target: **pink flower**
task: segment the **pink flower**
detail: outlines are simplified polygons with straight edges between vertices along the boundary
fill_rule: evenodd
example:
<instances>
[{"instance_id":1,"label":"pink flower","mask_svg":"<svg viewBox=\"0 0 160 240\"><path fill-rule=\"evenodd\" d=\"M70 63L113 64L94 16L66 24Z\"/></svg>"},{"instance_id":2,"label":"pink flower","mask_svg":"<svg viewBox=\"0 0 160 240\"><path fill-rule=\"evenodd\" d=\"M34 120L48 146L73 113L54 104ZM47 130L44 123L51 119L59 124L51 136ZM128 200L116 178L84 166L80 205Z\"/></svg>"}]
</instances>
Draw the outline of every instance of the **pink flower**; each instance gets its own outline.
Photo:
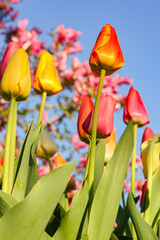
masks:
<instances>
[{"instance_id":1,"label":"pink flower","mask_svg":"<svg viewBox=\"0 0 160 240\"><path fill-rule=\"evenodd\" d=\"M129 121L132 120L134 124L138 124L138 127L144 126L150 122L149 119L146 109L138 91L131 87L127 97L126 102L124 109L123 119L126 124L128 124Z\"/></svg>"},{"instance_id":2,"label":"pink flower","mask_svg":"<svg viewBox=\"0 0 160 240\"><path fill-rule=\"evenodd\" d=\"M29 21L27 20L29 19L22 19L24 20L19 20L18 23L18 29L23 31L24 29L25 31L26 26L27 26Z\"/></svg>"},{"instance_id":3,"label":"pink flower","mask_svg":"<svg viewBox=\"0 0 160 240\"><path fill-rule=\"evenodd\" d=\"M147 140L150 139L152 139L153 138L155 134L150 128L146 127L143 134L142 139L142 143Z\"/></svg>"},{"instance_id":4,"label":"pink flower","mask_svg":"<svg viewBox=\"0 0 160 240\"><path fill-rule=\"evenodd\" d=\"M2 78L3 74L10 59L10 58L14 52L20 48L20 45L16 42L10 42L7 47L5 51L4 55L0 63L0 81Z\"/></svg>"}]
</instances>

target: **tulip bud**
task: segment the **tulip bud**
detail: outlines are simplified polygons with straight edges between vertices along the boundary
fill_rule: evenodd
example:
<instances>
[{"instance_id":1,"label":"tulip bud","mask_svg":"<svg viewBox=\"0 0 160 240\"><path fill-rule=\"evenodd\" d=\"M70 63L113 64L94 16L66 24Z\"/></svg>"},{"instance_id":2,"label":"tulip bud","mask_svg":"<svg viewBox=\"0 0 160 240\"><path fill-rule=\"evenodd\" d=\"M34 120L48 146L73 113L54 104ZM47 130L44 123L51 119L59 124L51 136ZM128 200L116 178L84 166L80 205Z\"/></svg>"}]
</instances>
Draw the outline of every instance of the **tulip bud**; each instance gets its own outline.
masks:
<instances>
[{"instance_id":1,"label":"tulip bud","mask_svg":"<svg viewBox=\"0 0 160 240\"><path fill-rule=\"evenodd\" d=\"M53 164L53 169L55 169L64 165L68 163L61 155L60 153L57 153L50 159ZM67 191L74 190L76 189L76 186L75 181L72 174L71 174L69 182L67 186Z\"/></svg>"},{"instance_id":2,"label":"tulip bud","mask_svg":"<svg viewBox=\"0 0 160 240\"><path fill-rule=\"evenodd\" d=\"M99 76L102 68L106 70L106 76L110 75L119 69L125 64L124 62L123 55L121 49L115 30L111 25L107 24L102 29L98 37L94 47L91 53L91 55L89 61L90 66L92 70L95 74Z\"/></svg>"},{"instance_id":3,"label":"tulip bud","mask_svg":"<svg viewBox=\"0 0 160 240\"><path fill-rule=\"evenodd\" d=\"M151 140L148 140L144 141L141 145L141 155L143 167L143 173L145 178L147 179L148 175L148 169L149 153ZM154 157L152 169L152 175L160 166L160 142L156 142L154 146Z\"/></svg>"},{"instance_id":4,"label":"tulip bud","mask_svg":"<svg viewBox=\"0 0 160 240\"><path fill-rule=\"evenodd\" d=\"M10 42L7 47L4 54L0 64L0 80L1 80L4 73L6 67L13 53L20 48L20 46L18 42Z\"/></svg>"},{"instance_id":5,"label":"tulip bud","mask_svg":"<svg viewBox=\"0 0 160 240\"><path fill-rule=\"evenodd\" d=\"M36 93L41 95L44 92L46 92L48 96L57 94L59 92L63 89L62 88L57 71L54 64L53 60L53 56L45 50L43 50L41 55L39 61L37 68L33 85L34 90Z\"/></svg>"},{"instance_id":6,"label":"tulip bud","mask_svg":"<svg viewBox=\"0 0 160 240\"><path fill-rule=\"evenodd\" d=\"M146 109L143 103L139 93L132 87L131 87L127 97L124 109L123 119L126 124L128 124L128 123L131 119L135 125L136 123L138 126L139 127L143 126L149 123L150 122L149 119Z\"/></svg>"},{"instance_id":7,"label":"tulip bud","mask_svg":"<svg viewBox=\"0 0 160 240\"><path fill-rule=\"evenodd\" d=\"M108 95L104 96L101 96L99 106L98 112L97 127L97 138L105 138L111 135L113 128L114 118L114 114L116 103L113 97ZM82 126L84 131L88 133L89 134L91 134L92 130L92 126L94 109L93 109L88 116L84 122Z\"/></svg>"},{"instance_id":8,"label":"tulip bud","mask_svg":"<svg viewBox=\"0 0 160 240\"><path fill-rule=\"evenodd\" d=\"M6 100L10 100L10 99L14 98L18 101L22 101L27 99L30 93L31 85L31 78L29 65L28 56L26 52L22 49L21 48L19 49L13 53L5 69L2 79L0 83L0 93L2 97Z\"/></svg>"},{"instance_id":9,"label":"tulip bud","mask_svg":"<svg viewBox=\"0 0 160 240\"><path fill-rule=\"evenodd\" d=\"M81 140L82 141L86 143L89 143L90 136L83 130L82 125L86 118L94 107L94 106L90 97L88 96L84 96L84 97L81 104L78 117L77 128L79 136Z\"/></svg>"},{"instance_id":10,"label":"tulip bud","mask_svg":"<svg viewBox=\"0 0 160 240\"><path fill-rule=\"evenodd\" d=\"M52 157L58 150L56 145L52 139L52 138L49 133L45 130L43 129L39 140L38 142L36 156L42 158L47 159Z\"/></svg>"},{"instance_id":11,"label":"tulip bud","mask_svg":"<svg viewBox=\"0 0 160 240\"><path fill-rule=\"evenodd\" d=\"M155 134L150 128L146 127L143 134L142 139L142 143L147 140L150 139L152 139L153 138Z\"/></svg>"},{"instance_id":12,"label":"tulip bud","mask_svg":"<svg viewBox=\"0 0 160 240\"><path fill-rule=\"evenodd\" d=\"M110 160L114 152L115 148L117 144L115 136L115 131L113 128L112 134L108 137L106 138L105 153L105 161L104 159L105 164Z\"/></svg>"}]
</instances>

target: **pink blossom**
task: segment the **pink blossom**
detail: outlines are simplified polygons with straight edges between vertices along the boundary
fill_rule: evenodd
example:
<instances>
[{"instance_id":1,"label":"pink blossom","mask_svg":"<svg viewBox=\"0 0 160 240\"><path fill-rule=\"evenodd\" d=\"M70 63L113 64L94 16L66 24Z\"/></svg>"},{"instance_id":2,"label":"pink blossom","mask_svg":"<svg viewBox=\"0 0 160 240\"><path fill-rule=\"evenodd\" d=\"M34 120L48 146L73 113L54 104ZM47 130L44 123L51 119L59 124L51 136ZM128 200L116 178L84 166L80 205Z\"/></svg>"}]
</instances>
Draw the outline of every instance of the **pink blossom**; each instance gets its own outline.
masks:
<instances>
[{"instance_id":1,"label":"pink blossom","mask_svg":"<svg viewBox=\"0 0 160 240\"><path fill-rule=\"evenodd\" d=\"M29 21L27 20L29 19L22 19L24 20L19 20L18 23L18 29L21 30L25 30L26 26L27 26Z\"/></svg>"},{"instance_id":2,"label":"pink blossom","mask_svg":"<svg viewBox=\"0 0 160 240\"><path fill-rule=\"evenodd\" d=\"M47 162L46 165L44 165L38 168L38 173L41 178L43 176L50 172L50 168Z\"/></svg>"},{"instance_id":3,"label":"pink blossom","mask_svg":"<svg viewBox=\"0 0 160 240\"><path fill-rule=\"evenodd\" d=\"M10 0L11 3L18 3L22 0Z\"/></svg>"}]
</instances>

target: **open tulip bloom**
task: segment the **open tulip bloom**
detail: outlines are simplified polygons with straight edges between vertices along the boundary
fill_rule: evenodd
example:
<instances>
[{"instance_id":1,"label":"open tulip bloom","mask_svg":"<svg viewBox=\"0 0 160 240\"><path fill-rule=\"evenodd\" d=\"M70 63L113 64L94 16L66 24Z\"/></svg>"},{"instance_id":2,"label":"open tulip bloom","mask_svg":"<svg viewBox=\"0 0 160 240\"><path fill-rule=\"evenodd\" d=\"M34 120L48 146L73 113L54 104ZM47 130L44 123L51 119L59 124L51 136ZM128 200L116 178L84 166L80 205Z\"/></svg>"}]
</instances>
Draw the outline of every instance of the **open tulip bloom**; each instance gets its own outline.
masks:
<instances>
[{"instance_id":1,"label":"open tulip bloom","mask_svg":"<svg viewBox=\"0 0 160 240\"><path fill-rule=\"evenodd\" d=\"M79 110L77 128L80 139L89 144L85 173L80 188L76 190L73 171L77 161L67 162L58 151L58 146L54 142L48 132L43 129L42 117L46 96L51 97L59 93L62 89L58 74L53 62L53 56L45 50L41 53L34 80L33 87L36 94L43 95L37 124L35 128L33 120L28 128L26 135L17 157L15 157L17 110L17 101L22 101L28 98L31 86L31 81L28 57L27 53L15 43L9 43L0 65L0 93L3 98L10 102L6 134L4 154L0 151L0 168L2 172L0 196L0 239L5 240L116 240L124 239L145 240L160 240L160 190L160 134L154 134L150 128L145 130L142 140L141 151L144 175L147 179L145 186L145 193L141 199L141 207L136 205L139 198L135 189L136 137L138 128L149 123L149 118L139 93L132 86L125 102L123 120L127 125L119 140L115 140L114 123L114 115L116 104L115 99L109 95L102 95L104 77L109 75L121 68L124 64L123 54L115 30L111 25L107 24L102 28L91 54L89 61L90 66L95 75L100 76L96 98L93 102L89 96L84 97ZM123 189L128 169L132 153L131 190L125 198ZM48 161L42 174L39 170L37 164L37 156Z\"/></svg>"}]
</instances>

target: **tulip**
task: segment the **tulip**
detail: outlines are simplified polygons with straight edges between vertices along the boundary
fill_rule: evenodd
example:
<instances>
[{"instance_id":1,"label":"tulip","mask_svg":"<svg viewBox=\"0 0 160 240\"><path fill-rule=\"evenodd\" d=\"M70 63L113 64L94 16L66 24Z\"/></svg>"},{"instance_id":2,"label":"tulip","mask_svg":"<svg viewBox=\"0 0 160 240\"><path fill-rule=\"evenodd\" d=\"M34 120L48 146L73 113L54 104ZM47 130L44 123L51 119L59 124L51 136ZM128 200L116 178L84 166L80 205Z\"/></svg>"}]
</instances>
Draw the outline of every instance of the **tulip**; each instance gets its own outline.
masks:
<instances>
[{"instance_id":1,"label":"tulip","mask_svg":"<svg viewBox=\"0 0 160 240\"><path fill-rule=\"evenodd\" d=\"M90 139L90 137L83 129L82 125L86 118L94 107L93 103L90 97L88 96L84 96L84 97L81 104L78 117L77 128L79 136L81 140L82 141L86 143L89 143Z\"/></svg>"},{"instance_id":2,"label":"tulip","mask_svg":"<svg viewBox=\"0 0 160 240\"><path fill-rule=\"evenodd\" d=\"M141 145L141 155L143 167L143 173L145 178L147 179L148 177L148 169L149 153L151 141L151 139L144 141ZM160 142L156 142L154 146L154 156L152 168L152 175L160 166Z\"/></svg>"},{"instance_id":3,"label":"tulip","mask_svg":"<svg viewBox=\"0 0 160 240\"><path fill-rule=\"evenodd\" d=\"M36 93L41 95L44 92L48 93L47 94L47 96L54 95L61 91L62 89L62 88L57 71L54 64L52 55L45 50L43 50L41 55L39 61L37 68L33 85L34 90Z\"/></svg>"},{"instance_id":4,"label":"tulip","mask_svg":"<svg viewBox=\"0 0 160 240\"><path fill-rule=\"evenodd\" d=\"M112 96L107 95L105 96L101 96L100 101L98 112L97 127L97 138L105 138L111 135L113 128L114 118L114 114L116 103L116 102ZM92 126L94 109L93 108L84 122L82 126L84 131L88 133L89 134L91 134L92 130Z\"/></svg>"},{"instance_id":5,"label":"tulip","mask_svg":"<svg viewBox=\"0 0 160 240\"><path fill-rule=\"evenodd\" d=\"M31 85L31 78L29 65L28 56L26 52L22 49L21 48L19 49L13 53L5 69L2 79L0 83L0 93L2 97L6 100L10 100L13 98L17 101L22 101L27 99L30 93Z\"/></svg>"},{"instance_id":6,"label":"tulip","mask_svg":"<svg viewBox=\"0 0 160 240\"><path fill-rule=\"evenodd\" d=\"M124 62L123 55L121 49L115 30L111 25L108 24L104 26L103 27L98 37L94 47L91 53L91 55L89 61L90 66L92 70L95 74L99 76L99 73L101 72L101 68L106 70L106 74L104 75L110 75L119 69L125 64Z\"/></svg>"},{"instance_id":7,"label":"tulip","mask_svg":"<svg viewBox=\"0 0 160 240\"><path fill-rule=\"evenodd\" d=\"M68 163L61 155L60 153L57 153L50 159L53 164L52 169L55 169L64 165ZM67 191L73 190L77 188L76 187L75 181L72 174L71 174L69 182L67 186Z\"/></svg>"},{"instance_id":8,"label":"tulip","mask_svg":"<svg viewBox=\"0 0 160 240\"><path fill-rule=\"evenodd\" d=\"M105 164L110 160L114 152L115 148L117 144L115 136L115 131L113 128L112 134L108 137L106 138L105 153L105 161L104 159Z\"/></svg>"},{"instance_id":9,"label":"tulip","mask_svg":"<svg viewBox=\"0 0 160 240\"><path fill-rule=\"evenodd\" d=\"M0 78L1 80L4 73L6 67L13 53L20 48L20 46L18 42L10 42L7 47L4 54L2 59L0 63Z\"/></svg>"},{"instance_id":10,"label":"tulip","mask_svg":"<svg viewBox=\"0 0 160 240\"><path fill-rule=\"evenodd\" d=\"M47 159L47 160L51 158L58 150L56 145L52 139L52 138L49 133L45 130L43 129L39 140L38 142L36 156L42 158Z\"/></svg>"},{"instance_id":11,"label":"tulip","mask_svg":"<svg viewBox=\"0 0 160 240\"><path fill-rule=\"evenodd\" d=\"M132 119L133 123L138 125L138 127L144 126L150 122L149 119L146 109L144 105L140 96L140 95L137 90L136 90L132 87L131 87L127 97L126 102L124 109L123 119L126 124Z\"/></svg>"},{"instance_id":12,"label":"tulip","mask_svg":"<svg viewBox=\"0 0 160 240\"><path fill-rule=\"evenodd\" d=\"M146 127L143 134L142 139L142 143L147 140L150 139L152 139L153 138L155 134L150 128Z\"/></svg>"}]
</instances>

